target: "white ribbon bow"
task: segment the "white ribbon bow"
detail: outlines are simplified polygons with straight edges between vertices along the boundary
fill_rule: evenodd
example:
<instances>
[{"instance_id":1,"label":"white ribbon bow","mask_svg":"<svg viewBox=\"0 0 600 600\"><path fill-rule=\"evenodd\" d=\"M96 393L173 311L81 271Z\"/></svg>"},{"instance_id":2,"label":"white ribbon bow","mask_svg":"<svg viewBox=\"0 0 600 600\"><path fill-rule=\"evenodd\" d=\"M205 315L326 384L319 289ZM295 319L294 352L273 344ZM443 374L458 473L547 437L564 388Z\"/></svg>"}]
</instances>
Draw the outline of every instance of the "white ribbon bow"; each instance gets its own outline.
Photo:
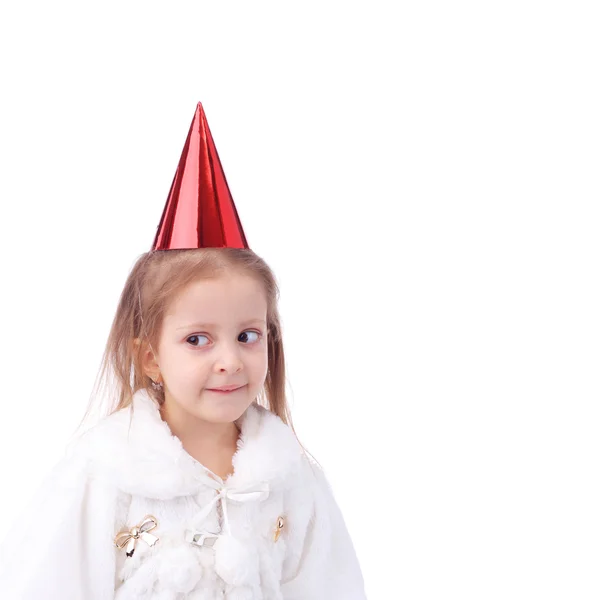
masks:
<instances>
[{"instance_id":1,"label":"white ribbon bow","mask_svg":"<svg viewBox=\"0 0 600 600\"><path fill-rule=\"evenodd\" d=\"M261 502L268 498L270 491L269 482L260 482L251 484L237 488L227 487L227 484L221 484L215 480L210 479L209 486L218 491L218 493L200 512L194 519L196 526L200 524L210 513L212 509L217 502L221 501L224 531L230 536L231 532L227 509L227 500L240 503L253 502Z\"/></svg>"}]
</instances>

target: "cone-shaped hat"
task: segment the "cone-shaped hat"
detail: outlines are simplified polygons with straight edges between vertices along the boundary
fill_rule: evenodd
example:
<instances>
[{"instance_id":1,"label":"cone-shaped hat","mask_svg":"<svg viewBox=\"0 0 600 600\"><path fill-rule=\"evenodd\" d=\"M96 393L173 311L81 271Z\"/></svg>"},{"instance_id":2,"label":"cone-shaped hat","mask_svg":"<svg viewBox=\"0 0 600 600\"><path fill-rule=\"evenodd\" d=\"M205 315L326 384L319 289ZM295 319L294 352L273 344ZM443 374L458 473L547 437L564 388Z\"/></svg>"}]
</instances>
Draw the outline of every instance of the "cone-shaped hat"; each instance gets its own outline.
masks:
<instances>
[{"instance_id":1,"label":"cone-shaped hat","mask_svg":"<svg viewBox=\"0 0 600 600\"><path fill-rule=\"evenodd\" d=\"M248 248L248 246L202 106L199 101L179 163L151 250L186 249L214 247Z\"/></svg>"}]
</instances>

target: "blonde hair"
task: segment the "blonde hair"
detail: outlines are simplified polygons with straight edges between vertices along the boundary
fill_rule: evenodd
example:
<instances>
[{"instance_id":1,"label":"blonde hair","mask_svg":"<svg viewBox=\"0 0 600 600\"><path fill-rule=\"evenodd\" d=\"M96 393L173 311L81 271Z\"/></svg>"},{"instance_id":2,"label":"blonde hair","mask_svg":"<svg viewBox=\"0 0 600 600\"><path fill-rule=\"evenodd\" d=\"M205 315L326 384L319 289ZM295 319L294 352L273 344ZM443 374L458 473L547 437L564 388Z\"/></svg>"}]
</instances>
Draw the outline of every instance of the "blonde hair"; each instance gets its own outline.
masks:
<instances>
[{"instance_id":1,"label":"blonde hair","mask_svg":"<svg viewBox=\"0 0 600 600\"><path fill-rule=\"evenodd\" d=\"M142 364L144 342L157 349L163 321L170 303L189 284L199 280L214 278L225 272L252 276L263 285L267 302L267 320L268 368L265 383L257 399L258 403L274 413L295 432L286 395L285 362L280 318L278 310L279 290L274 274L265 261L249 249L219 248L161 250L148 252L139 257L130 272L121 295L111 328L97 378L83 422L88 418L93 408L100 411L102 417L132 405L134 393L143 388L161 405L164 401L164 390L154 390L150 377L145 373ZM101 410L99 400L103 398L108 404L108 409Z\"/></svg>"}]
</instances>

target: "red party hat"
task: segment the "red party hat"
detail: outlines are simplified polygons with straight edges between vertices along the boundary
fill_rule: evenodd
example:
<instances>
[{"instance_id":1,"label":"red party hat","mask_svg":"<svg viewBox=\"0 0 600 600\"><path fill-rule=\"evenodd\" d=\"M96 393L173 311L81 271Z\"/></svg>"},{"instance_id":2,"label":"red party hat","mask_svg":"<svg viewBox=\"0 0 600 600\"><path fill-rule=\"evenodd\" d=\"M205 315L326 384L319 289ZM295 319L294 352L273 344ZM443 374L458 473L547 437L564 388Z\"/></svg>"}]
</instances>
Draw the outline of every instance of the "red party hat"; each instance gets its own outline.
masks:
<instances>
[{"instance_id":1,"label":"red party hat","mask_svg":"<svg viewBox=\"0 0 600 600\"><path fill-rule=\"evenodd\" d=\"M202 106L200 101L197 106L160 222L153 245L151 250L188 249L214 247L249 248Z\"/></svg>"}]
</instances>

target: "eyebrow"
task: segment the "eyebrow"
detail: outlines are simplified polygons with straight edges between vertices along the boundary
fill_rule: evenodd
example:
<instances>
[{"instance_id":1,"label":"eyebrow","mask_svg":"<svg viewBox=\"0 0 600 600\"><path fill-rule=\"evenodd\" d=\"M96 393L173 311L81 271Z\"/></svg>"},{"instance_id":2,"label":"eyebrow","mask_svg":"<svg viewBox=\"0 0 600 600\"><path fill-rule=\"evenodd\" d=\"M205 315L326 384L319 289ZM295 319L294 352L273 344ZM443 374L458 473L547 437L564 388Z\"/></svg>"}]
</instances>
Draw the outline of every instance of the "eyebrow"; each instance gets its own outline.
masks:
<instances>
[{"instance_id":1,"label":"eyebrow","mask_svg":"<svg viewBox=\"0 0 600 600\"><path fill-rule=\"evenodd\" d=\"M209 329L212 328L217 328L217 324L207 323L203 323L198 322L176 328L177 331L182 329L201 328ZM256 323L266 324L266 321L263 319L251 319L239 324L241 328L251 324Z\"/></svg>"}]
</instances>

